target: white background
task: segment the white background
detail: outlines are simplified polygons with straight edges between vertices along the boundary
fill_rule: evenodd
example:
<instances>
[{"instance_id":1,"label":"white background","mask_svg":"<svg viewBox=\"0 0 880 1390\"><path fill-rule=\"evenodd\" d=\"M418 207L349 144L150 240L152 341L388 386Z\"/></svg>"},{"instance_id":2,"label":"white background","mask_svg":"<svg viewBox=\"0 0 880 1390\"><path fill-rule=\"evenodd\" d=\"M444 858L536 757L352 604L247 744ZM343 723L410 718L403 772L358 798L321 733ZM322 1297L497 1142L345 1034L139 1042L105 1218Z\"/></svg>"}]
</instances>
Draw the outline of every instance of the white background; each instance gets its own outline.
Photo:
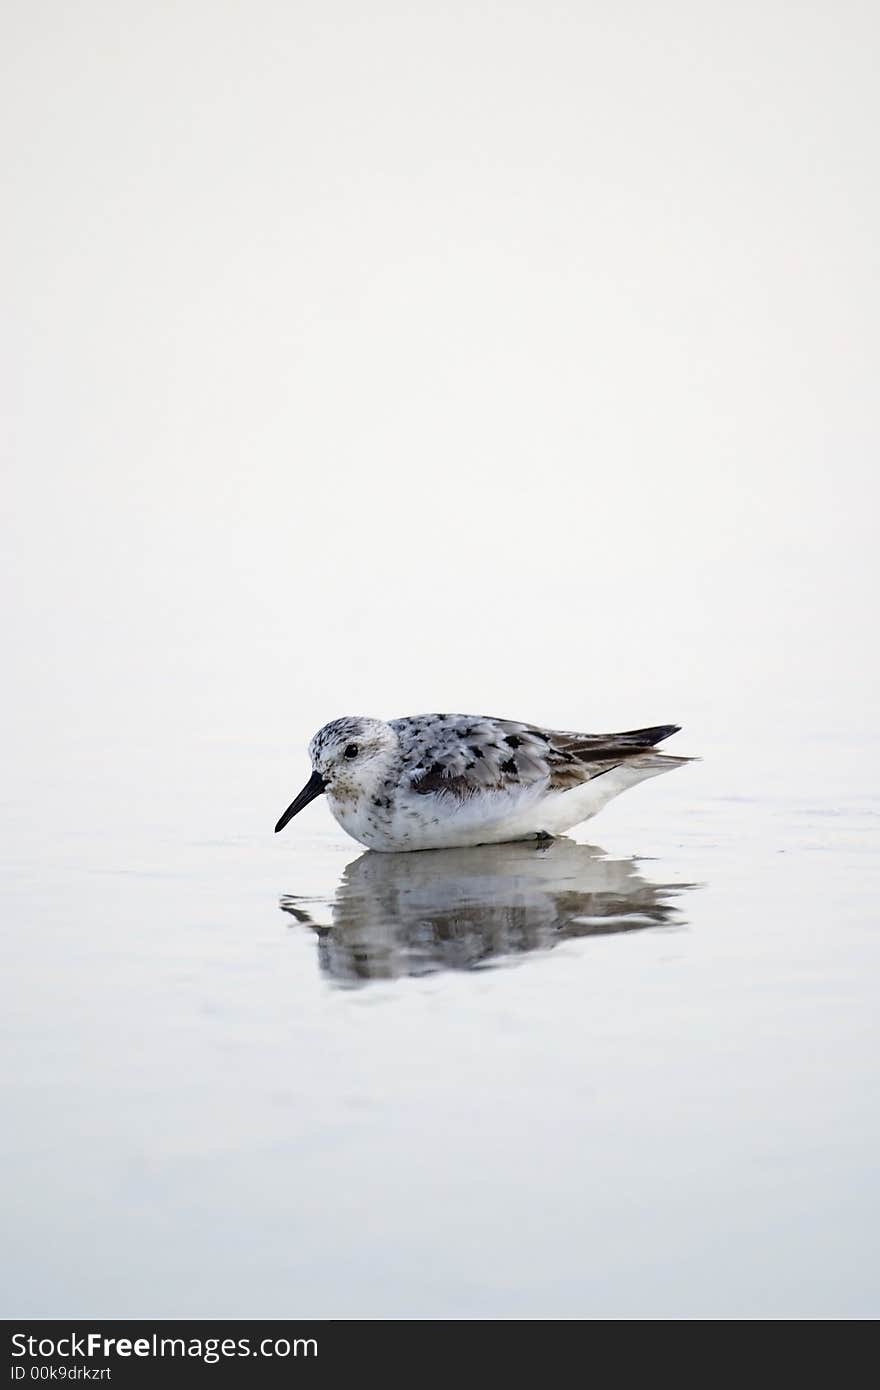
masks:
<instances>
[{"instance_id":1,"label":"white background","mask_svg":"<svg viewBox=\"0 0 880 1390\"><path fill-rule=\"evenodd\" d=\"M869 636L875 580L878 346L877 12L872 5L698 4L95 4L13 5L6 11L2 92L6 520L2 556L10 668L1 697L33 756L63 757L73 735L164 749L199 738L260 738L292 757L319 723L346 711L385 716L448 707L602 729L675 719L689 726L676 751L706 751L713 738L845 724L861 734L871 728L876 700L876 644Z\"/></svg>"}]
</instances>

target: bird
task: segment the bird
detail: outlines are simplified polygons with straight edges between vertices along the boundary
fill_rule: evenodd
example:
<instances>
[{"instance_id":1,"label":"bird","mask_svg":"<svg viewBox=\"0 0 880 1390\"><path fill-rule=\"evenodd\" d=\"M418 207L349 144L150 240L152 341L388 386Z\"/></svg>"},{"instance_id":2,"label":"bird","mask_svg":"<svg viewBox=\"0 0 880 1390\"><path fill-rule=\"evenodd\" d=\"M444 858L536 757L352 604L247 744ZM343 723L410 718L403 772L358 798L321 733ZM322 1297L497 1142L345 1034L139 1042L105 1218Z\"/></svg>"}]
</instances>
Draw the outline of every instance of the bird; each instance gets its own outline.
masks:
<instances>
[{"instance_id":1,"label":"bird","mask_svg":"<svg viewBox=\"0 0 880 1390\"><path fill-rule=\"evenodd\" d=\"M693 760L656 752L654 746L680 730L678 725L670 724L604 735L562 731L496 717L435 713L386 720L348 715L323 725L309 742L312 776L275 824L276 834L319 795L326 794L331 812L342 829L368 849L389 852L449 849L557 836L597 814L613 797L642 781Z\"/></svg>"}]
</instances>

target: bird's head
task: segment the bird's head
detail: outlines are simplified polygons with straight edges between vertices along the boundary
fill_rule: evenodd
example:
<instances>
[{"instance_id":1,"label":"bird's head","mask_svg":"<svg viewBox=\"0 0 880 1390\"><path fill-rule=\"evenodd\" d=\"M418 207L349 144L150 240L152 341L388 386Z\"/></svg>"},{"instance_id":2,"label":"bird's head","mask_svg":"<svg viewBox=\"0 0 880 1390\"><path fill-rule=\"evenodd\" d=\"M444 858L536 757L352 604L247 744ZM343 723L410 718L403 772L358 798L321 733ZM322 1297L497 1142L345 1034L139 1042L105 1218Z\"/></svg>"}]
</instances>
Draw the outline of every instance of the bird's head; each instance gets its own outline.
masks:
<instances>
[{"instance_id":1,"label":"bird's head","mask_svg":"<svg viewBox=\"0 0 880 1390\"><path fill-rule=\"evenodd\" d=\"M313 771L310 779L278 821L275 830L279 831L314 798L326 791L333 800L340 803L375 794L386 776L398 748L398 736L389 724L377 719L350 716L337 719L323 726L310 741L309 752Z\"/></svg>"}]
</instances>

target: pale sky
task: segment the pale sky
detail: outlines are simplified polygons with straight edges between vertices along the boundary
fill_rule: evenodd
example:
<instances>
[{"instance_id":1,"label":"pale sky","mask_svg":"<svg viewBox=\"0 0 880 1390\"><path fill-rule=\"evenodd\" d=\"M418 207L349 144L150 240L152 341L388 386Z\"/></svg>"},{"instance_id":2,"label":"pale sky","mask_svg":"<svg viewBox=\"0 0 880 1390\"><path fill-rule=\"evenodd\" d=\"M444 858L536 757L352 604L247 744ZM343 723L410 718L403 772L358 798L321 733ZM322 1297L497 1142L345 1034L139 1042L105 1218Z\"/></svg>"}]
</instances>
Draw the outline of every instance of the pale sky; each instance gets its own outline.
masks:
<instances>
[{"instance_id":1,"label":"pale sky","mask_svg":"<svg viewBox=\"0 0 880 1390\"><path fill-rule=\"evenodd\" d=\"M705 3L311 3L19 4L5 6L0 113L3 170L3 362L5 726L16 750L57 760L73 738L161 747L196 737L259 742L289 755L325 720L347 711L392 716L430 708L487 712L600 730L675 719L688 725L689 751L770 728L870 730L876 706L879 249L877 7L869 4Z\"/></svg>"}]
</instances>

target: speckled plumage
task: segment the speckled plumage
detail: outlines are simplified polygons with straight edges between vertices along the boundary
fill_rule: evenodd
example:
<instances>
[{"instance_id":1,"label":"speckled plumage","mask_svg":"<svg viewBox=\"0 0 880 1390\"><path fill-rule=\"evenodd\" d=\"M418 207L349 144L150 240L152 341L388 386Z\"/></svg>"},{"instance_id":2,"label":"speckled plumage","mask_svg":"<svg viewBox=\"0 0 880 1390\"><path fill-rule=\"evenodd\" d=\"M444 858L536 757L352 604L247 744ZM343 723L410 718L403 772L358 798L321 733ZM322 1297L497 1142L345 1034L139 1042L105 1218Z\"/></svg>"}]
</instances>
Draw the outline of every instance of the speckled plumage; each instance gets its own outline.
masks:
<instances>
[{"instance_id":1,"label":"speckled plumage","mask_svg":"<svg viewBox=\"0 0 880 1390\"><path fill-rule=\"evenodd\" d=\"M369 848L391 851L462 847L559 834L590 817L626 788L690 760L656 753L654 745L678 730L674 724L602 736L551 730L512 720L455 714L426 714L385 721L354 716L337 719L322 727L309 743L313 777L276 825L278 831L312 798L325 791L334 817L351 836Z\"/></svg>"}]
</instances>

